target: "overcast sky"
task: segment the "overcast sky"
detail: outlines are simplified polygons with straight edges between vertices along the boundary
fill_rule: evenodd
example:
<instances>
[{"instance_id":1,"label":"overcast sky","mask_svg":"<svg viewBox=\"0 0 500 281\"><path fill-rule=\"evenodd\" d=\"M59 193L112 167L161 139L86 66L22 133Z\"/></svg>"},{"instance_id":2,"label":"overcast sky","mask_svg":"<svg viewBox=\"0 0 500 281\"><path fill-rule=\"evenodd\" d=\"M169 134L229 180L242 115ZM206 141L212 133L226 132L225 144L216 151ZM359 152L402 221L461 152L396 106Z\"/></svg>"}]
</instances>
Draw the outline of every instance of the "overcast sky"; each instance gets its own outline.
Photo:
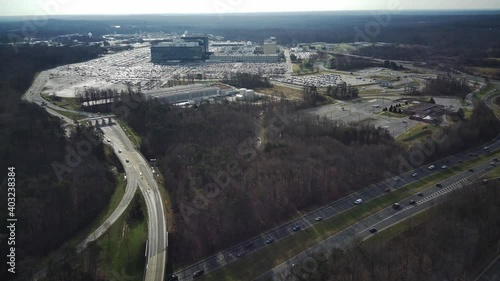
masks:
<instances>
[{"instance_id":1,"label":"overcast sky","mask_svg":"<svg viewBox=\"0 0 500 281\"><path fill-rule=\"evenodd\" d=\"M403 10L464 9L500 9L500 0L494 0L318 0L314 1L298 0L10 0L9 0L0 0L0 16L39 15L97 14L126 14L175 13L234 13L257 12L304 11L365 10L383 10L398 7Z\"/></svg>"}]
</instances>

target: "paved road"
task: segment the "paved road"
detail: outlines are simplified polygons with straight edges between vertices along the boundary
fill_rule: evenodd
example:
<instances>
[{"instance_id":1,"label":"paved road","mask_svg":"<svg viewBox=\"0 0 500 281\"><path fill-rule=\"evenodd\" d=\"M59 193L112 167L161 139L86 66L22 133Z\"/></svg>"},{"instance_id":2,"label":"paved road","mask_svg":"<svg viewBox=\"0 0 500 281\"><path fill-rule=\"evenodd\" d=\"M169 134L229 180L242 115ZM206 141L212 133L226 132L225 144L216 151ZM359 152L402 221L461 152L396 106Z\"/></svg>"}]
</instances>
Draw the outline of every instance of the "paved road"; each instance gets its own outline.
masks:
<instances>
[{"instance_id":1,"label":"paved road","mask_svg":"<svg viewBox=\"0 0 500 281\"><path fill-rule=\"evenodd\" d=\"M475 281L500 281L500 255L496 257L496 259L475 279L473 280Z\"/></svg>"},{"instance_id":2,"label":"paved road","mask_svg":"<svg viewBox=\"0 0 500 281\"><path fill-rule=\"evenodd\" d=\"M79 252L86 248L88 243L97 239L103 235L111 225L113 225L116 221L125 211L132 199L137 189L139 178L139 174L131 163L126 163L126 159L131 158L130 155L131 151L135 151L134 147L130 145L130 141L125 142L115 134L112 132L112 127L102 127L102 129L105 134L105 140L109 139L108 145L110 145L125 169L125 173L127 177L127 185L123 196L117 207L101 226L100 226L82 242L77 245L77 251ZM118 153L121 149L122 153Z\"/></svg>"},{"instance_id":3,"label":"paved road","mask_svg":"<svg viewBox=\"0 0 500 281\"><path fill-rule=\"evenodd\" d=\"M500 98L500 92L495 89L489 92L482 97L482 101L484 101L488 107L492 108L494 110L500 110L500 106L495 102L496 100L496 99ZM500 83L498 83L497 86L500 86Z\"/></svg>"},{"instance_id":4,"label":"paved road","mask_svg":"<svg viewBox=\"0 0 500 281\"><path fill-rule=\"evenodd\" d=\"M441 182L442 187L432 186L423 191L423 198L415 194L399 202L401 205L401 210L395 210L390 206L381 211L366 218L334 235L333 235L267 272L255 279L259 281L268 280L300 280L298 276L304 277L311 273L310 268L310 264L320 252L322 255L330 253L332 249L348 247L353 240L358 239L363 240L375 234L371 234L369 230L374 228L380 231L411 217L430 207L431 207L445 199L453 191L468 185L476 180L488 171L490 161L486 161L474 167L474 172L466 171L451 177ZM409 200L415 200L417 204L413 206L409 204Z\"/></svg>"},{"instance_id":5,"label":"paved road","mask_svg":"<svg viewBox=\"0 0 500 281\"><path fill-rule=\"evenodd\" d=\"M166 230L166 219L162 200L157 182L150 166L148 162L134 146L119 125L103 126L102 128L105 138L109 139L113 145L115 150L121 149L122 153L117 154L121 159L126 158L129 162L124 163L127 173L127 178L131 177L137 180L140 189L144 196L147 208L148 216L148 237L147 262L144 281L162 281L164 278L166 262L167 238L168 234Z\"/></svg>"},{"instance_id":6,"label":"paved road","mask_svg":"<svg viewBox=\"0 0 500 281\"><path fill-rule=\"evenodd\" d=\"M147 261L144 280L149 281L160 281L164 280L165 269L166 265L166 254L168 234L166 230L166 219L162 200L159 192L159 188L155 179L153 173L146 160L136 149L122 130L120 126L115 124L101 127L104 133L105 142L109 139L109 143L124 166L127 177L127 185L125 193L118 206L107 220L82 242L77 247L77 251L82 251L89 242L97 239L104 234L109 227L121 216L128 206L138 186L143 194L146 202L148 215L148 240ZM45 101L40 95L43 88L49 77L49 71L42 71L35 79L32 85L22 98L28 101L35 103L41 106ZM70 110L65 109L47 102L46 109L49 113L61 118L69 124L73 124L73 121L54 111L55 110L80 114L88 116L90 118L101 118L97 115L92 113ZM45 275L45 269L36 274L36 281ZM122 153L117 152L122 149Z\"/></svg>"},{"instance_id":7,"label":"paved road","mask_svg":"<svg viewBox=\"0 0 500 281\"><path fill-rule=\"evenodd\" d=\"M487 152L481 147L475 149L466 151L443 159L434 163L435 169L429 170L427 165L399 175L399 180L391 179L372 185L358 192L352 194L325 206L319 208L299 218L281 225L271 230L218 253L201 261L176 272L179 280L190 280L193 273L199 270L203 270L207 273L227 265L235 261L239 258L237 254L244 251L246 255L267 246L266 240L271 238L275 241L279 240L294 234L292 227L299 224L303 230L312 226L316 223L315 218L320 217L324 219L331 218L356 206L352 203L359 198L366 202L372 200L385 194L385 189L390 188L394 190L411 183L416 182L423 178L440 172L443 164L452 167L459 164L459 161L466 161L472 157L467 154L474 153L480 155ZM500 149L500 139L489 144L490 151ZM413 177L412 173L417 173L417 176ZM253 245L250 247L245 247L249 245Z\"/></svg>"}]
</instances>

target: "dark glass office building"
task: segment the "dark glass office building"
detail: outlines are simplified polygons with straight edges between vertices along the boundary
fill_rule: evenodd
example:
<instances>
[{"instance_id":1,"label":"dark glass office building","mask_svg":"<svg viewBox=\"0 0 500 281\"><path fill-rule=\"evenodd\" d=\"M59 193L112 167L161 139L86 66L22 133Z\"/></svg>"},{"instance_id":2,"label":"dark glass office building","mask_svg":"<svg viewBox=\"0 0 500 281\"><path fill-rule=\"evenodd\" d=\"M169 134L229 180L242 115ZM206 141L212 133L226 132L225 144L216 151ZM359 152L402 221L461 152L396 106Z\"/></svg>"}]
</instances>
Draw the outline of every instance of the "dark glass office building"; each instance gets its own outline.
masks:
<instances>
[{"instance_id":1,"label":"dark glass office building","mask_svg":"<svg viewBox=\"0 0 500 281\"><path fill-rule=\"evenodd\" d=\"M208 59L209 55L208 50L208 37L182 37L181 41L173 42L164 42L156 44L151 47L151 61L154 63L159 64L179 62L185 62L200 61Z\"/></svg>"}]
</instances>

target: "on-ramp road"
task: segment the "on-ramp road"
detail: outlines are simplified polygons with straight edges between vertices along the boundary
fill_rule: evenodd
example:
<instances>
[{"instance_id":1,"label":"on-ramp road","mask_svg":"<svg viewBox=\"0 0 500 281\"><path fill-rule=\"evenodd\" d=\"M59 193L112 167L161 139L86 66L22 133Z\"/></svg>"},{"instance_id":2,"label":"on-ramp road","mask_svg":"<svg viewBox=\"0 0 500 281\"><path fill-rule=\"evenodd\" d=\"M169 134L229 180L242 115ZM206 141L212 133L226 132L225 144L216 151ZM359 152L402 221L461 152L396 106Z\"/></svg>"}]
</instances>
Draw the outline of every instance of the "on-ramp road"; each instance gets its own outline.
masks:
<instances>
[{"instance_id":1,"label":"on-ramp road","mask_svg":"<svg viewBox=\"0 0 500 281\"><path fill-rule=\"evenodd\" d=\"M153 173L146 160L137 150L125 134L119 125L113 124L101 127L104 134L105 143L109 138L109 143L124 166L127 178L127 186L124 196L118 206L107 220L86 239L77 246L77 251L82 251L89 242L98 238L123 214L130 202L138 186L143 194L146 202L148 217L148 237L147 262L145 272L144 280L149 281L164 281L167 254L166 256L168 234L166 230L166 219L162 201L157 183ZM43 88L49 77L49 71L43 71L36 77L28 91L23 95L23 99L37 104L42 106L45 101L40 95ZM71 112L81 114L91 117L96 117L96 115L88 112L69 110L62 108L47 102L46 107L48 112L59 117L63 117L64 121L72 124L72 120L65 118L53 110ZM46 270L42 270L36 274L36 279L43 277ZM117 151L122 150L122 153Z\"/></svg>"},{"instance_id":2,"label":"on-ramp road","mask_svg":"<svg viewBox=\"0 0 500 281\"><path fill-rule=\"evenodd\" d=\"M130 172L126 175L138 180L137 181L140 189L144 197L146 203L148 216L148 236L147 261L144 280L149 281L163 281L165 272L166 262L167 238L166 221L163 203L156 180L151 168L145 158L136 149L119 125L112 125L110 126L105 126L101 128L104 133L105 138L110 139L114 145L121 146L122 153L117 154L121 159L126 158L124 163L126 170Z\"/></svg>"}]
</instances>

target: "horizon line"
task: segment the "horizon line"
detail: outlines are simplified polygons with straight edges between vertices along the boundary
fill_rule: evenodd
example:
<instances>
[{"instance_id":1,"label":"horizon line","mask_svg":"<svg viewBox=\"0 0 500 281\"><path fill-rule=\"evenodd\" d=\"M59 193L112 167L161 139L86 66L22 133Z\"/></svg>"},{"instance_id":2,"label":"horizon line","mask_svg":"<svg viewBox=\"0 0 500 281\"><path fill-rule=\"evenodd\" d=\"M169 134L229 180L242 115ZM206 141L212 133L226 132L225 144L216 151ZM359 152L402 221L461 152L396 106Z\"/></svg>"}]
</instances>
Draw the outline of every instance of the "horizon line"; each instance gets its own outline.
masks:
<instances>
[{"instance_id":1,"label":"horizon line","mask_svg":"<svg viewBox=\"0 0 500 281\"><path fill-rule=\"evenodd\" d=\"M215 15L215 16L223 14L239 15L260 14L273 14L308 13L323 13L346 12L364 12L385 11L388 9L361 9L359 10L325 10L281 11L263 11L241 12L232 12L230 11L222 13L212 12L191 12L185 13L181 12L173 13L160 13L156 12L148 13L127 13L109 14L105 13L101 14L30 14L8 15L0 15L0 18L17 17L35 17L40 16L55 17L78 16L126 16L155 15L159 16L170 15L180 16L193 15ZM463 9L458 8L456 9L400 9L399 12L468 12L466 11L475 12L500 12L500 8L489 9L485 8L469 9L471 8Z\"/></svg>"}]
</instances>

